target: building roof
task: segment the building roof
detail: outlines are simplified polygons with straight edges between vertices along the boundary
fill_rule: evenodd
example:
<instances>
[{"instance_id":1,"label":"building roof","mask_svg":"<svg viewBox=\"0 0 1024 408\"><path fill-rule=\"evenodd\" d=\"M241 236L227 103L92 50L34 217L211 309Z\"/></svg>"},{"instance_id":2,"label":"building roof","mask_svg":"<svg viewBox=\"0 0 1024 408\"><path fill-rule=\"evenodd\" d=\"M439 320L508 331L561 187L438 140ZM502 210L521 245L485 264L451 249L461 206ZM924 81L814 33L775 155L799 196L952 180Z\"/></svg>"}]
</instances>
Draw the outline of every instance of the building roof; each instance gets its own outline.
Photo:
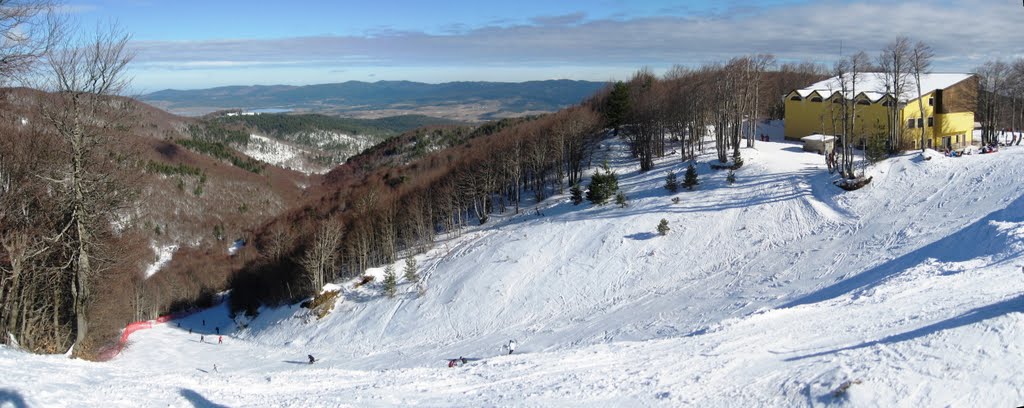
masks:
<instances>
[{"instance_id":1,"label":"building roof","mask_svg":"<svg viewBox=\"0 0 1024 408\"><path fill-rule=\"evenodd\" d=\"M858 76L856 86L856 95L851 95L850 88L845 95L846 99L851 99L862 94L874 102L878 101L888 93L885 84L883 73L863 73ZM935 90L948 88L974 75L969 73L933 73L931 74L923 74L921 81L922 85L921 90L922 94L927 94ZM795 91L802 97L806 97L816 91L824 97L830 97L842 90L838 75L813 84L805 88ZM915 98L917 94L916 82L914 77L910 76L907 81L907 85L903 94L898 97L900 102L906 102ZM848 81L849 74L843 77Z\"/></svg>"},{"instance_id":2,"label":"building roof","mask_svg":"<svg viewBox=\"0 0 1024 408\"><path fill-rule=\"evenodd\" d=\"M814 134L807 136L803 137L799 140L806 142L829 142L835 140L835 136L819 134Z\"/></svg>"}]
</instances>

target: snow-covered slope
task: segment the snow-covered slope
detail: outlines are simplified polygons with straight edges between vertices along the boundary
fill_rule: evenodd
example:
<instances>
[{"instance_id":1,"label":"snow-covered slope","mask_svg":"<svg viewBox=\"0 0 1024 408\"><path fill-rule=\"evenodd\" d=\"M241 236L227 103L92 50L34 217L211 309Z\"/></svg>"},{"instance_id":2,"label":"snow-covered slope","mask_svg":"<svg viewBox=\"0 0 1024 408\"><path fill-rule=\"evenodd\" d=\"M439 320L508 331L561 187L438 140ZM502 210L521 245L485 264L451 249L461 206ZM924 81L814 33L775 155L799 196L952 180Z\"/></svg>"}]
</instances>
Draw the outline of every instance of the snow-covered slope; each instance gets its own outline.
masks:
<instances>
[{"instance_id":1,"label":"snow-covered slope","mask_svg":"<svg viewBox=\"0 0 1024 408\"><path fill-rule=\"evenodd\" d=\"M260 161L274 165L298 171L307 174L324 172L327 169L323 166L311 165L306 157L307 152L302 149L268 137L252 134L247 145L241 151L248 156Z\"/></svg>"},{"instance_id":2,"label":"snow-covered slope","mask_svg":"<svg viewBox=\"0 0 1024 408\"><path fill-rule=\"evenodd\" d=\"M487 225L442 239L430 252L417 256L426 291L404 282L394 299L382 295L379 286L355 288L352 282L342 282L342 297L331 314L319 321L297 307L266 310L245 329L237 329L221 307L135 335L127 352L108 364L91 364L0 349L0 367L19 374L0 378L0 398L42 405L137 405L224 404L232 406L531 405L633 405L796 406L846 402L856 406L1015 405L1024 399L1023 355L1019 338L1024 330L1024 167L1024 148L1008 147L995 154L924 160L918 153L891 159L868 171L875 179L867 188L847 193L831 186L820 155L802 152L798 144L758 142L756 149L743 149L745 164L732 185L700 163L701 186L671 195L662 186L666 170L684 171L678 158L663 158L655 171L640 174L617 142L602 152L620 175L620 186L631 200L627 208L574 206L560 195L520 214L493 217ZM223 345L199 344L198 333L214 333L216 327L228 334ZM673 230L659 237L654 228L663 217ZM447 358L469 358L466 367L447 368ZM520 343L514 356L500 348L512 338ZM311 366L303 363L308 353L322 360Z\"/></svg>"},{"instance_id":3,"label":"snow-covered slope","mask_svg":"<svg viewBox=\"0 0 1024 408\"><path fill-rule=\"evenodd\" d=\"M248 143L240 149L241 152L259 161L309 174L316 174L325 173L335 166L343 163L348 158L373 145L377 137L365 135L349 135L344 133L328 131L315 131L288 135L283 139L273 138L255 134L251 134ZM328 163L322 162L326 159L330 159Z\"/></svg>"}]
</instances>

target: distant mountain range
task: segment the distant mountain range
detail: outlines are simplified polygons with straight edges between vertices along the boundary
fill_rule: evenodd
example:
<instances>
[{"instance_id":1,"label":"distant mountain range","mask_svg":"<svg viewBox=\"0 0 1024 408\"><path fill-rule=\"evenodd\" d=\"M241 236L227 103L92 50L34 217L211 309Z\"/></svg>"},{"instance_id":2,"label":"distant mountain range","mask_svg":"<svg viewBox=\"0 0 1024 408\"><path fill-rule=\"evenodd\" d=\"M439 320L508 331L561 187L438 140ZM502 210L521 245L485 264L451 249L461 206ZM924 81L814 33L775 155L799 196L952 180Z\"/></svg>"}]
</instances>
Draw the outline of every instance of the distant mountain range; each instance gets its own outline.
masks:
<instances>
[{"instance_id":1,"label":"distant mountain range","mask_svg":"<svg viewBox=\"0 0 1024 408\"><path fill-rule=\"evenodd\" d=\"M311 112L370 118L408 114L421 114L459 120L485 120L510 116L552 111L580 102L606 85L602 82L563 80L516 82L456 82L432 84L403 81L381 81L372 83L355 81L341 83L300 86L233 86L196 90L164 90L141 96L143 101L178 114L199 115L222 109L257 109L278 108L304 112Z\"/></svg>"}]
</instances>

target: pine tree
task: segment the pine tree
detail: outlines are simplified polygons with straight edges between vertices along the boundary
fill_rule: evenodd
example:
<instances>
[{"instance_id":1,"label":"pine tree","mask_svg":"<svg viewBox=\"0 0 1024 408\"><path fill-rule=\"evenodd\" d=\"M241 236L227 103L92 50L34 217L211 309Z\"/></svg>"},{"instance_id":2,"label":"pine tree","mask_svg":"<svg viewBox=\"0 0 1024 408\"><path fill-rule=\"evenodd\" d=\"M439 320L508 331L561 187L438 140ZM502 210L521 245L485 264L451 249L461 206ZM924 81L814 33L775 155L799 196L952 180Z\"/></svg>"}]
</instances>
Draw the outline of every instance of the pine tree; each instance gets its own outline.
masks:
<instances>
[{"instance_id":1,"label":"pine tree","mask_svg":"<svg viewBox=\"0 0 1024 408\"><path fill-rule=\"evenodd\" d=\"M678 183L677 176L674 171L668 171L665 180L666 181L665 185L665 189L673 193L678 192Z\"/></svg>"},{"instance_id":2,"label":"pine tree","mask_svg":"<svg viewBox=\"0 0 1024 408\"><path fill-rule=\"evenodd\" d=\"M744 162L744 161L741 156L738 153L734 155L733 160L734 164L733 165L733 169L738 169L743 166Z\"/></svg>"},{"instance_id":3,"label":"pine tree","mask_svg":"<svg viewBox=\"0 0 1024 408\"><path fill-rule=\"evenodd\" d=\"M574 205L578 205L582 203L583 199L583 191L579 183L577 183L572 186L570 190L571 196L571 200Z\"/></svg>"},{"instance_id":4,"label":"pine tree","mask_svg":"<svg viewBox=\"0 0 1024 408\"><path fill-rule=\"evenodd\" d=\"M697 185L699 184L697 172L695 167L692 163L687 166L684 178L683 186L691 190Z\"/></svg>"},{"instance_id":5,"label":"pine tree","mask_svg":"<svg viewBox=\"0 0 1024 408\"><path fill-rule=\"evenodd\" d=\"M735 183L736 179L735 174L733 170L729 170L727 174L726 180L730 185L734 183Z\"/></svg>"},{"instance_id":6,"label":"pine tree","mask_svg":"<svg viewBox=\"0 0 1024 408\"><path fill-rule=\"evenodd\" d=\"M621 208L625 208L628 204L626 195L624 193L620 192L616 194L616 204Z\"/></svg>"},{"instance_id":7,"label":"pine tree","mask_svg":"<svg viewBox=\"0 0 1024 408\"><path fill-rule=\"evenodd\" d=\"M415 283L419 281L419 277L417 273L417 267L416 260L411 256L405 259L404 277L407 282Z\"/></svg>"},{"instance_id":8,"label":"pine tree","mask_svg":"<svg viewBox=\"0 0 1024 408\"><path fill-rule=\"evenodd\" d=\"M393 265L389 264L385 270L385 275L383 283L385 292L389 297L394 297L396 293L397 289L397 277Z\"/></svg>"},{"instance_id":9,"label":"pine tree","mask_svg":"<svg viewBox=\"0 0 1024 408\"><path fill-rule=\"evenodd\" d=\"M607 100L606 113L606 117L608 121L608 125L613 128L615 137L619 135L619 131L622 125L626 122L629 111L629 86L621 80L614 84Z\"/></svg>"},{"instance_id":10,"label":"pine tree","mask_svg":"<svg viewBox=\"0 0 1024 408\"><path fill-rule=\"evenodd\" d=\"M602 205L608 202L615 194L618 190L617 175L606 166L603 166L604 172L599 170L592 176L590 185L586 194L586 198L594 204Z\"/></svg>"},{"instance_id":11,"label":"pine tree","mask_svg":"<svg viewBox=\"0 0 1024 408\"><path fill-rule=\"evenodd\" d=\"M657 231L661 236L665 236L670 230L670 228L666 219L662 219L657 227Z\"/></svg>"}]
</instances>

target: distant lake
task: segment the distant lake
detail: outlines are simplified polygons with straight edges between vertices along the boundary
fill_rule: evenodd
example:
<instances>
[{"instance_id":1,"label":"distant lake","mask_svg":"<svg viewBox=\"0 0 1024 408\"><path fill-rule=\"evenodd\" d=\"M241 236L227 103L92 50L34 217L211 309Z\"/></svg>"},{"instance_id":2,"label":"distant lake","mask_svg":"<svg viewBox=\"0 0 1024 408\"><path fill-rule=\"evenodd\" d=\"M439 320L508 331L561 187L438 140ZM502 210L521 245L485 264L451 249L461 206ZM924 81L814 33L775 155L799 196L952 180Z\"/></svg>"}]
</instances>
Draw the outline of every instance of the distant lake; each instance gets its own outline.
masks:
<instances>
[{"instance_id":1,"label":"distant lake","mask_svg":"<svg viewBox=\"0 0 1024 408\"><path fill-rule=\"evenodd\" d=\"M255 109L247 110L247 112L260 113L285 113L293 111L293 109L285 108L262 108L260 109Z\"/></svg>"}]
</instances>

